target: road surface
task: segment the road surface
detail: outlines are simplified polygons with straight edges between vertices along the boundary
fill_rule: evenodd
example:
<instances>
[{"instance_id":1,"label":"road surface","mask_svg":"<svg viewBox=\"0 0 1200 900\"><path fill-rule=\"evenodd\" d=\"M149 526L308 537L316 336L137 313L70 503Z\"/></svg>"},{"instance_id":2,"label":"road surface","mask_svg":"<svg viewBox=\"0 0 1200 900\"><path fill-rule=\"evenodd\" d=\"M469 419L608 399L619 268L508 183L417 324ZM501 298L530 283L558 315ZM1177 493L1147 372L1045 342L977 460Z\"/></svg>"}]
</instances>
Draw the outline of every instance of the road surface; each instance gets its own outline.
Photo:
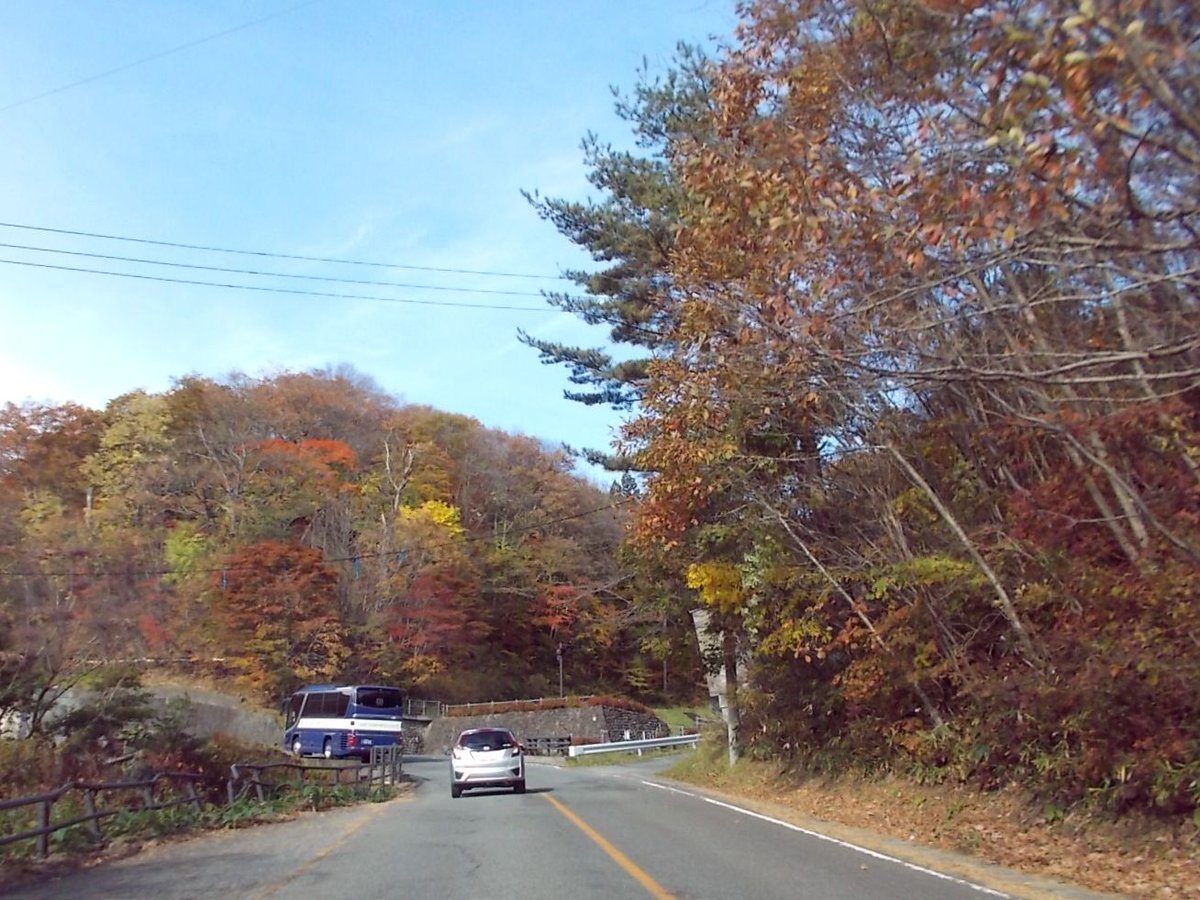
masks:
<instances>
[{"instance_id":1,"label":"road surface","mask_svg":"<svg viewBox=\"0 0 1200 900\"><path fill-rule=\"evenodd\" d=\"M405 771L418 781L414 791L396 800L304 815L293 821L207 835L154 848L135 857L11 890L6 897L48 900L91 898L281 898L387 898L508 900L643 900L653 898L894 900L943 900L1005 896L1076 898L1094 896L1071 888L1055 888L1001 870L938 864L936 854L879 849L823 837L654 776L654 764L568 768L535 764L528 766L528 794L482 790L451 799L445 758L406 760Z\"/></svg>"}]
</instances>

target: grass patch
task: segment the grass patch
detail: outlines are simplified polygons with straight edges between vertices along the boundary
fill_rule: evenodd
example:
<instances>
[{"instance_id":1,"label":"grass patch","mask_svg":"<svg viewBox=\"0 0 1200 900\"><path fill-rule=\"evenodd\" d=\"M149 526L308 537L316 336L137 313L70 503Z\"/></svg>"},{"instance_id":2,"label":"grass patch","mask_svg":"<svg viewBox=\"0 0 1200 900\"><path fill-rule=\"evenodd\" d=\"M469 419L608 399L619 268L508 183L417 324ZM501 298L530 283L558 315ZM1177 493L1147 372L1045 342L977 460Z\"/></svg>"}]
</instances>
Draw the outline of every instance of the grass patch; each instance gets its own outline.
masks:
<instances>
[{"instance_id":1,"label":"grass patch","mask_svg":"<svg viewBox=\"0 0 1200 900\"><path fill-rule=\"evenodd\" d=\"M706 707L698 706L677 706L671 707L654 708L654 713L668 725L674 731L678 729L692 729L700 727L704 724L717 721L717 716Z\"/></svg>"},{"instance_id":2,"label":"grass patch","mask_svg":"<svg viewBox=\"0 0 1200 900\"><path fill-rule=\"evenodd\" d=\"M630 750L621 750L598 753L575 757L566 757L565 762L566 767L577 767L607 765L618 765L642 761L649 757L658 757L684 755L690 753L690 748L667 747L643 749L640 757L636 751Z\"/></svg>"},{"instance_id":3,"label":"grass patch","mask_svg":"<svg viewBox=\"0 0 1200 900\"><path fill-rule=\"evenodd\" d=\"M710 736L702 739L693 752L682 755L676 763L661 773L664 776L703 786L721 787L729 785L734 777L734 772L728 764L728 751L723 739L715 739Z\"/></svg>"}]
</instances>

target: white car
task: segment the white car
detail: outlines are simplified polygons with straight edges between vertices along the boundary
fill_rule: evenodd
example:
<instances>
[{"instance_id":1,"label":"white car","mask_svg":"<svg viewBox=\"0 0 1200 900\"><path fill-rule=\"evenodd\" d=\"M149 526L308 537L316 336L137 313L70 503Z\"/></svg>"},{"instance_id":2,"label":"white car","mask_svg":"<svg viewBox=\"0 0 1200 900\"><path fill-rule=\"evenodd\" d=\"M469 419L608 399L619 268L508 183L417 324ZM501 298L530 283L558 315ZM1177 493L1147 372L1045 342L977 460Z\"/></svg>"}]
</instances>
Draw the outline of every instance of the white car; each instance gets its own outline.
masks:
<instances>
[{"instance_id":1,"label":"white car","mask_svg":"<svg viewBox=\"0 0 1200 900\"><path fill-rule=\"evenodd\" d=\"M519 742L511 731L501 728L478 728L462 732L457 739L450 756L451 796L458 799L464 790L489 787L512 787L515 793L524 793L526 789L524 754Z\"/></svg>"}]
</instances>

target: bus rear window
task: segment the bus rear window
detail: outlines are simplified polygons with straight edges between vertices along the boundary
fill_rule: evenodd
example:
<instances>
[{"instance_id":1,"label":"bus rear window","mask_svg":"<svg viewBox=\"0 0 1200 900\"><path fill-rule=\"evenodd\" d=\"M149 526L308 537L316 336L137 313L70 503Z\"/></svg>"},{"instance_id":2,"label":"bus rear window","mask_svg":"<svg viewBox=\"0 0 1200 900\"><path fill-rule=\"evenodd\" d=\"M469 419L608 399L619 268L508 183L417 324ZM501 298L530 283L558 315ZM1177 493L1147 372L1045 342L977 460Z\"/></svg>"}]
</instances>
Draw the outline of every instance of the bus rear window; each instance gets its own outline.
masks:
<instances>
[{"instance_id":1,"label":"bus rear window","mask_svg":"<svg viewBox=\"0 0 1200 900\"><path fill-rule=\"evenodd\" d=\"M361 688L357 689L357 703L360 708L371 709L399 709L402 705L402 692L396 689L382 688Z\"/></svg>"}]
</instances>

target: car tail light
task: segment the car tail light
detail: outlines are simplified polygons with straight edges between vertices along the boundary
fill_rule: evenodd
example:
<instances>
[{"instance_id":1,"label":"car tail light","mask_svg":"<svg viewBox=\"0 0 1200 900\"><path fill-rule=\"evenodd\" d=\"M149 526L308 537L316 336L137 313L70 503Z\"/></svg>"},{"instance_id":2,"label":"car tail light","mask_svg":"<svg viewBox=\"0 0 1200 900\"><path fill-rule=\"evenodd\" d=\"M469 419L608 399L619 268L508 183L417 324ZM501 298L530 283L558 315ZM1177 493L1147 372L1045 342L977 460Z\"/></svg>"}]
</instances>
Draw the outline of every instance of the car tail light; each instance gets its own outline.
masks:
<instances>
[{"instance_id":1,"label":"car tail light","mask_svg":"<svg viewBox=\"0 0 1200 900\"><path fill-rule=\"evenodd\" d=\"M357 745L357 737L355 733L352 732L347 735L347 748L355 748Z\"/></svg>"}]
</instances>

